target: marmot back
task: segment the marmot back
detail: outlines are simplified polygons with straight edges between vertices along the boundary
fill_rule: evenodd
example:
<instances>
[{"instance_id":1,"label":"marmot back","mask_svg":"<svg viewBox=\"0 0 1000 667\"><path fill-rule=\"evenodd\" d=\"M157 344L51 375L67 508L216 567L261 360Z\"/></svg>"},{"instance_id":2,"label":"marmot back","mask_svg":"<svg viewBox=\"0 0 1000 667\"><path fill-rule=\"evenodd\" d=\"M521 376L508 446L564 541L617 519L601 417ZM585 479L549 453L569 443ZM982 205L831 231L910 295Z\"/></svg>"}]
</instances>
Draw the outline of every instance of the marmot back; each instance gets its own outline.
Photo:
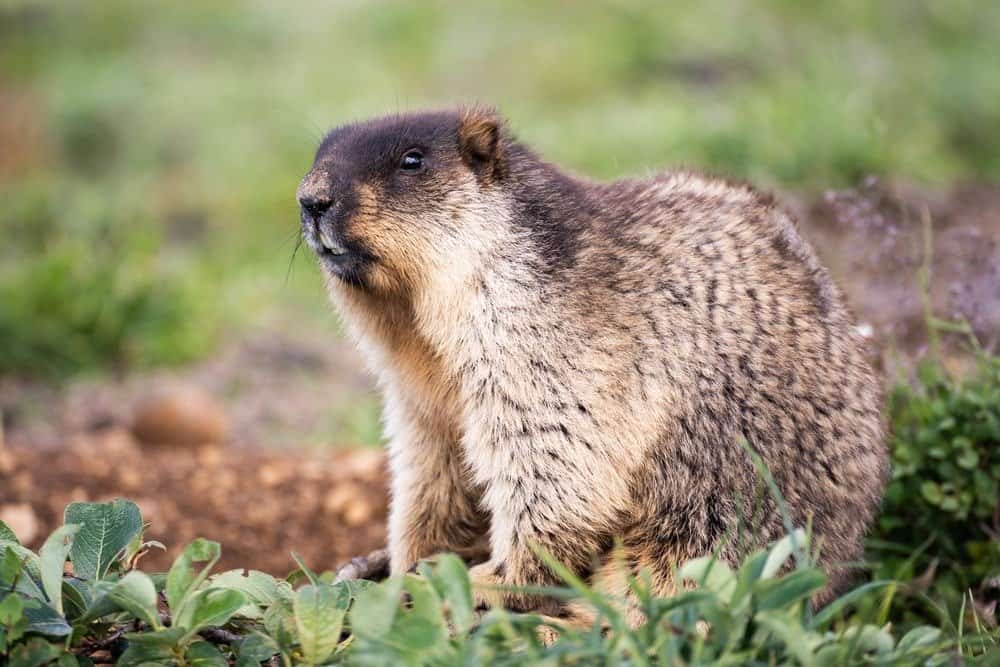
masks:
<instances>
[{"instance_id":1,"label":"marmot back","mask_svg":"<svg viewBox=\"0 0 1000 667\"><path fill-rule=\"evenodd\" d=\"M600 589L625 594L610 552L619 538L631 569L648 568L658 593L673 592L672 571L685 559L718 551L730 562L783 533L781 518L742 443L762 455L799 526L810 524L835 588L846 576L842 563L856 560L882 491L887 470L879 388L837 289L787 215L768 198L747 187L685 172L600 185L565 174L514 140L494 112L470 109L399 116L346 126L328 134L299 190L304 237L320 257L332 296L378 377L384 394L393 480L389 538L392 570L404 571L419 559L449 549L481 563L472 570L474 583L521 586L559 583L531 550L537 543ZM540 597L478 589L482 600L516 609L532 609L587 622L583 608Z\"/></svg>"}]
</instances>

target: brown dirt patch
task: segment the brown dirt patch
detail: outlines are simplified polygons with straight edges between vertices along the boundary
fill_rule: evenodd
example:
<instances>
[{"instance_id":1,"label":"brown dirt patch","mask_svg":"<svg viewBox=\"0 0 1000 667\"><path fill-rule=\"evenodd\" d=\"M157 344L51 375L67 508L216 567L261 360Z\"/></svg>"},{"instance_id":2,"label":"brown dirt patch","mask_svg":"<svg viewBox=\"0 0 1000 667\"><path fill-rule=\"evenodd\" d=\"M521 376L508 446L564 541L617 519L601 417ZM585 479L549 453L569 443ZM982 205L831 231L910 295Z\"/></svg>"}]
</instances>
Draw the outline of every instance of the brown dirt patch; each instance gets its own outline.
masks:
<instances>
[{"instance_id":1,"label":"brown dirt patch","mask_svg":"<svg viewBox=\"0 0 1000 667\"><path fill-rule=\"evenodd\" d=\"M127 497L139 503L144 519L152 523L146 535L167 545L168 553L153 550L142 565L152 571L164 571L182 547L197 536L219 541L222 545L221 569L249 567L283 576L295 567L289 552L296 551L315 570L330 570L356 554L382 547L385 542L386 495L382 453L371 450L339 451L297 451L293 454L214 447L189 450L140 448L128 431L113 428L69 437L66 446L57 451L9 447L0 451L0 517L7 510L16 510L23 525L25 505L32 510L37 528L30 545L36 548L62 520L62 511L69 502Z\"/></svg>"}]
</instances>

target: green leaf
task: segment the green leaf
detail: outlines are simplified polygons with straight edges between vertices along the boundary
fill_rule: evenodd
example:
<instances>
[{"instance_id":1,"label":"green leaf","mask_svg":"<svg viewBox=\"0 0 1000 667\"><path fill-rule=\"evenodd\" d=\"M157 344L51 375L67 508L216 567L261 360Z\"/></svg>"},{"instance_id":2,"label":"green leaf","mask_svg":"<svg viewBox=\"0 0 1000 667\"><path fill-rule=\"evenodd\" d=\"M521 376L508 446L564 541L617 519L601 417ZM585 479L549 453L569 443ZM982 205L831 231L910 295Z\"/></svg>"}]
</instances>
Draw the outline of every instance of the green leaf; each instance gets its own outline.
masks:
<instances>
[{"instance_id":1,"label":"green leaf","mask_svg":"<svg viewBox=\"0 0 1000 667\"><path fill-rule=\"evenodd\" d=\"M758 551L746 558L736 574L737 582L730 599L730 603L735 605L741 601L750 591L754 583L761 579L769 554L764 551Z\"/></svg>"},{"instance_id":2,"label":"green leaf","mask_svg":"<svg viewBox=\"0 0 1000 667\"><path fill-rule=\"evenodd\" d=\"M62 584L66 559L70 552L74 537L80 528L78 524L68 524L59 528L51 534L40 549L39 554L43 589L52 607L61 615L63 614L62 591Z\"/></svg>"},{"instance_id":3,"label":"green leaf","mask_svg":"<svg viewBox=\"0 0 1000 667\"><path fill-rule=\"evenodd\" d=\"M56 662L56 667L79 667L80 664L75 655L71 653L63 653Z\"/></svg>"},{"instance_id":4,"label":"green leaf","mask_svg":"<svg viewBox=\"0 0 1000 667\"><path fill-rule=\"evenodd\" d=\"M291 555L293 559L298 566L300 571L308 580L312 585L316 585L320 583L318 577L304 562L300 555L292 551Z\"/></svg>"},{"instance_id":5,"label":"green leaf","mask_svg":"<svg viewBox=\"0 0 1000 667\"><path fill-rule=\"evenodd\" d=\"M10 654L8 667L40 667L58 658L62 650L41 638L33 637L26 642L15 647Z\"/></svg>"},{"instance_id":6,"label":"green leaf","mask_svg":"<svg viewBox=\"0 0 1000 667\"><path fill-rule=\"evenodd\" d=\"M425 574L439 592L448 607L450 618L456 632L465 633L472 627L475 621L470 581L466 567L462 560L454 554L442 554L433 566Z\"/></svg>"},{"instance_id":7,"label":"green leaf","mask_svg":"<svg viewBox=\"0 0 1000 667\"><path fill-rule=\"evenodd\" d=\"M0 587L7 588L12 588L22 571L22 564L16 553L10 548L3 545L0 549Z\"/></svg>"},{"instance_id":8,"label":"green leaf","mask_svg":"<svg viewBox=\"0 0 1000 667\"><path fill-rule=\"evenodd\" d=\"M228 661L219 650L211 643L204 641L196 641L189 646L185 654L187 664L191 667L228 667Z\"/></svg>"},{"instance_id":9,"label":"green leaf","mask_svg":"<svg viewBox=\"0 0 1000 667\"><path fill-rule=\"evenodd\" d=\"M77 619L83 616L93 601L92 592L88 583L82 580L71 577L65 577L62 582L62 593L65 606L64 612L66 617L71 620Z\"/></svg>"},{"instance_id":10,"label":"green leaf","mask_svg":"<svg viewBox=\"0 0 1000 667\"><path fill-rule=\"evenodd\" d=\"M942 638L942 633L939 629L928 626L918 626L910 631L901 638L896 647L896 653L898 657L905 657L907 653L932 646Z\"/></svg>"},{"instance_id":11,"label":"green leaf","mask_svg":"<svg viewBox=\"0 0 1000 667\"><path fill-rule=\"evenodd\" d=\"M140 620L155 628L160 628L157 607L157 597L155 587L149 576L139 571L131 571L116 583L108 594L111 601Z\"/></svg>"},{"instance_id":12,"label":"green leaf","mask_svg":"<svg viewBox=\"0 0 1000 667\"><path fill-rule=\"evenodd\" d=\"M219 559L221 552L220 545L216 542L198 538L190 543L174 562L167 576L165 591L169 608L176 619L184 613L187 602L186 598L195 592L206 579L210 570ZM195 571L194 563L206 563L200 571Z\"/></svg>"},{"instance_id":13,"label":"green leaf","mask_svg":"<svg viewBox=\"0 0 1000 667\"><path fill-rule=\"evenodd\" d=\"M4 521L0 520L0 543L11 542L19 544L19 540L14 532Z\"/></svg>"},{"instance_id":14,"label":"green leaf","mask_svg":"<svg viewBox=\"0 0 1000 667\"><path fill-rule=\"evenodd\" d=\"M779 639L789 653L793 654L802 667L809 667L815 664L813 654L806 633L802 627L796 623L786 614L775 611L770 612L764 611L755 615L755 620L762 626Z\"/></svg>"},{"instance_id":15,"label":"green leaf","mask_svg":"<svg viewBox=\"0 0 1000 667\"><path fill-rule=\"evenodd\" d=\"M932 481L924 481L920 487L921 495L930 503L934 505L938 505L943 497L941 490L938 484Z\"/></svg>"},{"instance_id":16,"label":"green leaf","mask_svg":"<svg viewBox=\"0 0 1000 667\"><path fill-rule=\"evenodd\" d=\"M138 667L151 664L158 665L168 665L175 664L173 649L180 636L179 632L170 630L151 633L134 633L125 635L128 645L126 649L118 659L117 663L118 667Z\"/></svg>"},{"instance_id":17,"label":"green leaf","mask_svg":"<svg viewBox=\"0 0 1000 667\"><path fill-rule=\"evenodd\" d=\"M349 598L346 588L339 589L328 585L307 585L297 591L293 606L297 633L305 664L312 665L322 664L332 653L339 641L347 604L340 601Z\"/></svg>"},{"instance_id":18,"label":"green leaf","mask_svg":"<svg viewBox=\"0 0 1000 667\"><path fill-rule=\"evenodd\" d=\"M273 638L283 652L289 651L296 641L296 630L292 602L284 599L278 601L265 611L263 621L268 634Z\"/></svg>"},{"instance_id":19,"label":"green leaf","mask_svg":"<svg viewBox=\"0 0 1000 667\"><path fill-rule=\"evenodd\" d=\"M26 631L54 637L63 637L69 635L73 630L66 620L51 607L38 601L33 600L24 607L24 615L28 622Z\"/></svg>"},{"instance_id":20,"label":"green leaf","mask_svg":"<svg viewBox=\"0 0 1000 667\"><path fill-rule=\"evenodd\" d=\"M294 595L291 585L268 574L260 571L252 570L244 574L243 570L231 570L208 578L208 587L238 590L244 593L250 603L240 610L237 615L249 618L258 619L263 618L263 610L271 606L280 598L291 600Z\"/></svg>"},{"instance_id":21,"label":"green leaf","mask_svg":"<svg viewBox=\"0 0 1000 667\"><path fill-rule=\"evenodd\" d=\"M867 583L852 590L829 603L827 606L817 612L813 617L811 623L811 628L822 628L829 622L835 619L842 610L855 601L861 599L871 591L896 584L892 581L880 580Z\"/></svg>"},{"instance_id":22,"label":"green leaf","mask_svg":"<svg viewBox=\"0 0 1000 667\"><path fill-rule=\"evenodd\" d=\"M205 627L224 625L242 607L247 604L247 598L242 592L234 590L216 589L207 589L194 594L184 607L181 615L174 619L176 625L186 630L184 640L188 639Z\"/></svg>"},{"instance_id":23,"label":"green leaf","mask_svg":"<svg viewBox=\"0 0 1000 667\"><path fill-rule=\"evenodd\" d=\"M979 454L974 450L970 449L959 456L956 460L958 466L967 470L975 469L979 463Z\"/></svg>"},{"instance_id":24,"label":"green leaf","mask_svg":"<svg viewBox=\"0 0 1000 667\"><path fill-rule=\"evenodd\" d=\"M777 609L785 609L795 602L806 598L823 588L826 583L826 576L821 570L809 568L796 571L779 579L761 580L754 587L757 608L762 610Z\"/></svg>"},{"instance_id":25,"label":"green leaf","mask_svg":"<svg viewBox=\"0 0 1000 667\"><path fill-rule=\"evenodd\" d=\"M791 555L795 552L796 548L804 550L807 542L805 531L800 528L793 531L790 535L786 535L775 543L769 551L766 562L760 574L760 579L766 579L775 576Z\"/></svg>"},{"instance_id":26,"label":"green leaf","mask_svg":"<svg viewBox=\"0 0 1000 667\"><path fill-rule=\"evenodd\" d=\"M15 590L29 597L43 601L47 600L42 586L41 573L41 561L35 553L16 542L0 542L0 550L4 551L3 568L5 573L14 572L14 568L10 560L11 557L18 562L15 576L16 580ZM13 557L7 555L13 553Z\"/></svg>"},{"instance_id":27,"label":"green leaf","mask_svg":"<svg viewBox=\"0 0 1000 667\"><path fill-rule=\"evenodd\" d=\"M88 580L101 580L119 556L142 529L141 514L136 504L123 498L105 503L72 503L65 509L64 524L77 524L81 526L74 539L70 553L75 576Z\"/></svg>"},{"instance_id":28,"label":"green leaf","mask_svg":"<svg viewBox=\"0 0 1000 667\"><path fill-rule=\"evenodd\" d=\"M350 613L351 627L356 634L374 639L383 638L390 632L398 610L404 580L400 577L392 577L386 581L368 588L359 594Z\"/></svg>"},{"instance_id":29,"label":"green leaf","mask_svg":"<svg viewBox=\"0 0 1000 667\"><path fill-rule=\"evenodd\" d=\"M16 593L10 593L0 601L0 629L4 630L4 644L16 641L23 635L27 627L27 621L24 617L24 603ZM0 654L6 652L5 646L0 646Z\"/></svg>"},{"instance_id":30,"label":"green leaf","mask_svg":"<svg viewBox=\"0 0 1000 667\"><path fill-rule=\"evenodd\" d=\"M414 650L422 650L430 648L447 637L447 630L440 598L427 580L407 574L404 578L404 589L410 597L410 609L403 612L401 622L393 631L393 636L399 639L401 643Z\"/></svg>"},{"instance_id":31,"label":"green leaf","mask_svg":"<svg viewBox=\"0 0 1000 667\"><path fill-rule=\"evenodd\" d=\"M730 600L738 582L735 576L727 564L712 556L705 556L688 561L678 570L678 575L681 580L690 580L717 594L723 600Z\"/></svg>"},{"instance_id":32,"label":"green leaf","mask_svg":"<svg viewBox=\"0 0 1000 667\"><path fill-rule=\"evenodd\" d=\"M254 632L246 637L240 644L238 650L239 659L248 661L256 665L269 659L279 652L279 648L275 640L259 632Z\"/></svg>"},{"instance_id":33,"label":"green leaf","mask_svg":"<svg viewBox=\"0 0 1000 667\"><path fill-rule=\"evenodd\" d=\"M76 584L78 589L83 590L89 589L88 605L84 613L77 619L77 623L87 623L117 611L120 607L110 598L110 593L116 582L109 580L104 580L91 583L77 580L80 584Z\"/></svg>"}]
</instances>

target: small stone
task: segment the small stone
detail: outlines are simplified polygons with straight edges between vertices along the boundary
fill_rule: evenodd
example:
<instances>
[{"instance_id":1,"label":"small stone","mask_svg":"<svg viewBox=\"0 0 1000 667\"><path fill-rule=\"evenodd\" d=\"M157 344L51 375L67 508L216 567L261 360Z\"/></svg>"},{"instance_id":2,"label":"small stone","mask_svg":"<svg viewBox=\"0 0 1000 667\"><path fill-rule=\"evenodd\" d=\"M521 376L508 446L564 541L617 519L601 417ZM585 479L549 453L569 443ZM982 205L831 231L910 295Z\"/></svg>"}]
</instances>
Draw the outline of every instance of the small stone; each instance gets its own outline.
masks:
<instances>
[{"instance_id":1,"label":"small stone","mask_svg":"<svg viewBox=\"0 0 1000 667\"><path fill-rule=\"evenodd\" d=\"M0 505L0 519L11 528L22 544L31 544L38 535L39 529L39 521L32 507L26 503Z\"/></svg>"},{"instance_id":2,"label":"small stone","mask_svg":"<svg viewBox=\"0 0 1000 667\"><path fill-rule=\"evenodd\" d=\"M357 527L369 523L374 514L374 507L367 497L359 495L346 508L343 514L344 523L352 527Z\"/></svg>"},{"instance_id":3,"label":"small stone","mask_svg":"<svg viewBox=\"0 0 1000 667\"><path fill-rule=\"evenodd\" d=\"M192 387L182 387L163 392L142 402L135 411L132 427L133 434L144 444L171 447L193 448L224 442L229 430L229 419L222 405L208 393Z\"/></svg>"}]
</instances>

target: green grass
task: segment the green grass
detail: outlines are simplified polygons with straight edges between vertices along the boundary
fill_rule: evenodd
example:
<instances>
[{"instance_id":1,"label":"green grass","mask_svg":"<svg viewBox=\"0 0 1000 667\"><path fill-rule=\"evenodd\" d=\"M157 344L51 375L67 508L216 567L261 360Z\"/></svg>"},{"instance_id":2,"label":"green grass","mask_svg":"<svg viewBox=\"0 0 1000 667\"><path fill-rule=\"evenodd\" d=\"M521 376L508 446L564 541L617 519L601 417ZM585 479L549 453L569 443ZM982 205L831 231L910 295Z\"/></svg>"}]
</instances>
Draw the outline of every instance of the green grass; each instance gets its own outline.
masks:
<instances>
[{"instance_id":1,"label":"green grass","mask_svg":"<svg viewBox=\"0 0 1000 667\"><path fill-rule=\"evenodd\" d=\"M813 3L773 2L600 2L570 7L562 3L298 3L293 6L258 3L46 2L19 0L0 7L0 85L18 114L0 128L9 154L0 165L0 233L16 242L0 248L0 279L5 299L0 319L0 347L19 350L0 361L0 372L67 374L81 370L168 363L207 354L219 330L237 329L260 318L300 316L324 307L316 271L305 256L295 261L291 278L285 282L297 222L293 192L320 136L330 126L357 117L471 100L495 103L510 117L513 129L551 158L592 176L611 177L685 163L773 185L809 189L849 184L868 172L934 184L1000 176L1000 68L994 37L1000 33L1000 7L996 3L911 1ZM73 289L101 298L101 314L81 314L59 276L75 258ZM80 348L58 359L50 341L77 338ZM116 323L111 334L93 335L95 317ZM43 310L48 333L35 341L36 316ZM105 246L103 233L122 240Z\"/></svg>"}]
</instances>

